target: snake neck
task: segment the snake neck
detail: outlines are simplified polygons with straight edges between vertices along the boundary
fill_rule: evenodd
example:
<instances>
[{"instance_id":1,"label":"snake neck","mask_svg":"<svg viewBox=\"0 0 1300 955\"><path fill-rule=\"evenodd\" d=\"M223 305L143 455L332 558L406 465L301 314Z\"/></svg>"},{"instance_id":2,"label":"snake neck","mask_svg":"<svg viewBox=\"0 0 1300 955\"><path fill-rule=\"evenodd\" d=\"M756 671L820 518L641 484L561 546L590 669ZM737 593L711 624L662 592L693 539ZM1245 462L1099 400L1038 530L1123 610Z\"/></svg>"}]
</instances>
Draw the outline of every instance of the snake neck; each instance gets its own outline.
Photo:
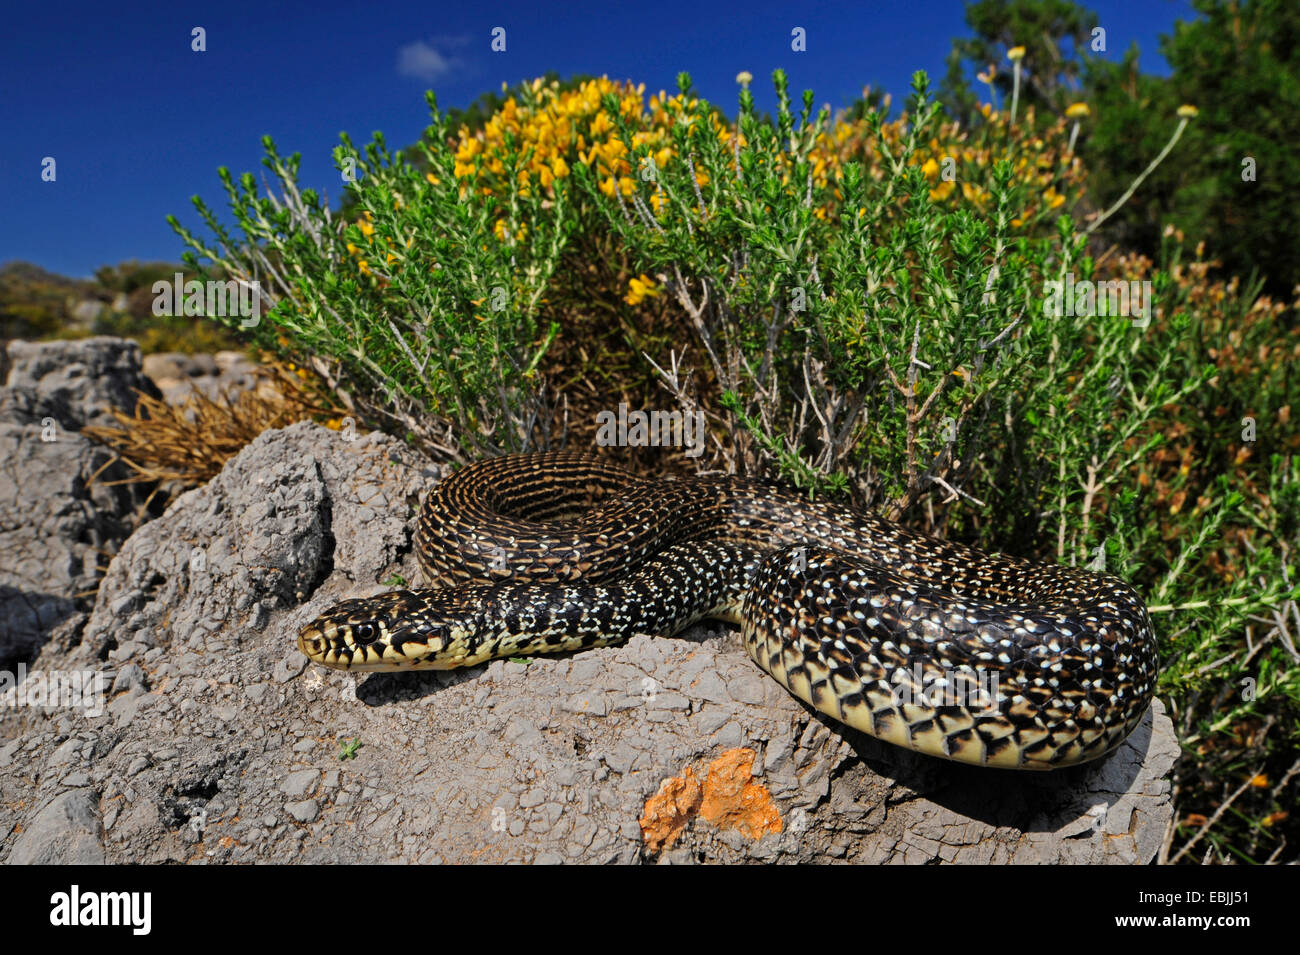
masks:
<instances>
[{"instance_id":1,"label":"snake neck","mask_svg":"<svg viewBox=\"0 0 1300 955\"><path fill-rule=\"evenodd\" d=\"M671 636L705 618L739 623L744 598L762 555L746 546L723 543L672 546L625 575L602 583L518 585L497 584L485 595L476 646L468 647L464 665L500 657L574 651L620 643L637 634Z\"/></svg>"},{"instance_id":2,"label":"snake neck","mask_svg":"<svg viewBox=\"0 0 1300 955\"><path fill-rule=\"evenodd\" d=\"M701 619L710 618L739 623L744 597L762 555L746 546L717 542L672 546L618 579L599 583L532 583L522 580L392 592L377 597L344 602L301 634L299 647L316 661L335 668L363 671L397 671L413 669L457 669L501 658L570 652L621 643L638 634L671 636Z\"/></svg>"}]
</instances>

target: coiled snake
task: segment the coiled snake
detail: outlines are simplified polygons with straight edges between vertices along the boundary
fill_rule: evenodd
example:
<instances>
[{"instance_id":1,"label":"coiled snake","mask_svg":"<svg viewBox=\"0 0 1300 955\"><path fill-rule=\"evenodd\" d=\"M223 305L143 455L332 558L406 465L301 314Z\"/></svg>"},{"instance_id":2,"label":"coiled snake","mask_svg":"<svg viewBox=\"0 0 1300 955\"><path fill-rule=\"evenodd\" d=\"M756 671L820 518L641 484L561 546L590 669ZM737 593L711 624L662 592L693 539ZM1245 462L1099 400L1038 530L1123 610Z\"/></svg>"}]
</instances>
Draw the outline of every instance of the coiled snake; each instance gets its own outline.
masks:
<instances>
[{"instance_id":1,"label":"coiled snake","mask_svg":"<svg viewBox=\"0 0 1300 955\"><path fill-rule=\"evenodd\" d=\"M355 670L451 669L506 656L566 652L618 643L638 633L670 635L707 616L737 622L750 657L799 699L833 718L882 740L960 762L1008 768L1049 769L1091 760L1113 749L1135 728L1152 700L1157 672L1155 638L1143 602L1130 587L1114 577L983 552L915 533L888 521L780 486L730 477L648 480L607 462L567 452L500 456L461 468L430 489L419 514L415 549L427 581L452 585L344 601L302 630L297 645L310 659L330 667Z\"/></svg>"}]
</instances>

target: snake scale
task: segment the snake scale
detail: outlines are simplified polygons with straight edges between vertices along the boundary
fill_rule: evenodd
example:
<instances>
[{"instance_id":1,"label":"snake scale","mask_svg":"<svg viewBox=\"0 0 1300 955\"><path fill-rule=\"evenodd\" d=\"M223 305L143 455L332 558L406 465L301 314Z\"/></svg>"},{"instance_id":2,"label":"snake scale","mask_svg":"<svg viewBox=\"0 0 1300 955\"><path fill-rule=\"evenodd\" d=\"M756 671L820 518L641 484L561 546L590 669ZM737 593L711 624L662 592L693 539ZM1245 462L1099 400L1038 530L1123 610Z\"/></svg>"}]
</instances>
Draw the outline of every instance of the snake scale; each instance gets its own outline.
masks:
<instances>
[{"instance_id":1,"label":"snake scale","mask_svg":"<svg viewBox=\"0 0 1300 955\"><path fill-rule=\"evenodd\" d=\"M1090 761L1112 750L1136 728L1153 696L1157 673L1155 637L1143 601L1117 577L994 554L928 537L870 514L782 486L731 477L651 480L607 462L570 451L501 456L462 467L431 488L420 511L414 546L427 582L442 588L398 591L342 602L300 631L299 649L318 664L352 670L452 669L508 656L566 652L619 643L638 633L668 636L705 617L736 622L749 657L799 699L850 727L923 753L976 765L1045 770Z\"/></svg>"}]
</instances>

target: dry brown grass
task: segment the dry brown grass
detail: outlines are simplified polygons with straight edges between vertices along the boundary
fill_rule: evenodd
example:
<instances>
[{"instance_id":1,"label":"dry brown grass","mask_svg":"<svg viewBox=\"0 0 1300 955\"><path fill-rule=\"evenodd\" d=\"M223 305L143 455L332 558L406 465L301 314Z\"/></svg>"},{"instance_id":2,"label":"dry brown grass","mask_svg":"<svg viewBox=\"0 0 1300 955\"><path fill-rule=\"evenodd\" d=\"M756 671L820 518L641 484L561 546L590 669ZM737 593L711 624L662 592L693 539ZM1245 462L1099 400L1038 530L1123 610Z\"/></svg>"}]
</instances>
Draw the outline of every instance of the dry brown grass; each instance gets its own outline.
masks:
<instances>
[{"instance_id":1,"label":"dry brown grass","mask_svg":"<svg viewBox=\"0 0 1300 955\"><path fill-rule=\"evenodd\" d=\"M226 462L264 431L311 418L336 428L346 412L309 393L287 369L273 367L264 369L258 387L232 396L223 391L216 401L196 390L176 407L160 399L140 393L133 413L115 409L111 413L121 426L87 426L82 433L113 450L132 473L129 477L103 483L112 484L155 482L173 489L203 484L219 473ZM111 465L111 460L93 478Z\"/></svg>"}]
</instances>

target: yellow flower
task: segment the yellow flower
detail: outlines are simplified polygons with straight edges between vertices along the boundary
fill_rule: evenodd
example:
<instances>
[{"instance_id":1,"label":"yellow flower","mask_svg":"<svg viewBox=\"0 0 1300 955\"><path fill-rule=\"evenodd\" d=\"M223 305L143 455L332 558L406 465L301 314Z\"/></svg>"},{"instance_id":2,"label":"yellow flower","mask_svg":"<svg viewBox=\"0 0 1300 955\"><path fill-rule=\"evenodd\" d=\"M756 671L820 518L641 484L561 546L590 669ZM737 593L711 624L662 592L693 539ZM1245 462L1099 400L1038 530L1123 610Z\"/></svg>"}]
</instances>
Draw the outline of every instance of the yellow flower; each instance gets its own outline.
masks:
<instances>
[{"instance_id":1,"label":"yellow flower","mask_svg":"<svg viewBox=\"0 0 1300 955\"><path fill-rule=\"evenodd\" d=\"M921 168L927 179L933 179L938 175L939 169L939 164L932 158L928 158Z\"/></svg>"},{"instance_id":2,"label":"yellow flower","mask_svg":"<svg viewBox=\"0 0 1300 955\"><path fill-rule=\"evenodd\" d=\"M1064 113L1067 117L1076 119L1090 115L1090 106L1085 102L1076 102L1068 107Z\"/></svg>"},{"instance_id":3,"label":"yellow flower","mask_svg":"<svg viewBox=\"0 0 1300 955\"><path fill-rule=\"evenodd\" d=\"M747 71L741 71L736 77L736 82L743 87L747 87L752 82L753 78L752 74Z\"/></svg>"},{"instance_id":4,"label":"yellow flower","mask_svg":"<svg viewBox=\"0 0 1300 955\"><path fill-rule=\"evenodd\" d=\"M652 279L643 274L639 277L631 279L629 283L629 291L623 299L630 305L636 305L646 298L659 296L663 291L655 286Z\"/></svg>"},{"instance_id":5,"label":"yellow flower","mask_svg":"<svg viewBox=\"0 0 1300 955\"><path fill-rule=\"evenodd\" d=\"M637 189L636 179L629 178L626 174L616 182L612 175L601 182L601 191L613 200L615 189L623 194L624 199L628 199Z\"/></svg>"},{"instance_id":6,"label":"yellow flower","mask_svg":"<svg viewBox=\"0 0 1300 955\"><path fill-rule=\"evenodd\" d=\"M363 235L370 237L376 231L369 221L362 220L358 224Z\"/></svg>"},{"instance_id":7,"label":"yellow flower","mask_svg":"<svg viewBox=\"0 0 1300 955\"><path fill-rule=\"evenodd\" d=\"M603 160L612 167L620 165L627 165L621 159L629 150L620 138L615 137L595 148Z\"/></svg>"},{"instance_id":8,"label":"yellow flower","mask_svg":"<svg viewBox=\"0 0 1300 955\"><path fill-rule=\"evenodd\" d=\"M1008 50L1007 57L1014 62L1021 60L1025 56L1026 50L1024 46L1017 46Z\"/></svg>"},{"instance_id":9,"label":"yellow flower","mask_svg":"<svg viewBox=\"0 0 1300 955\"><path fill-rule=\"evenodd\" d=\"M358 267L361 272L368 275L371 274L370 269L366 260L358 260Z\"/></svg>"},{"instance_id":10,"label":"yellow flower","mask_svg":"<svg viewBox=\"0 0 1300 955\"><path fill-rule=\"evenodd\" d=\"M956 183L952 181L942 181L935 188L930 190L929 194L931 201L942 201L954 192L956 187Z\"/></svg>"},{"instance_id":11,"label":"yellow flower","mask_svg":"<svg viewBox=\"0 0 1300 955\"><path fill-rule=\"evenodd\" d=\"M1190 104L1183 104L1177 109L1177 114L1180 118L1189 119L1196 117L1199 111L1198 108Z\"/></svg>"},{"instance_id":12,"label":"yellow flower","mask_svg":"<svg viewBox=\"0 0 1300 955\"><path fill-rule=\"evenodd\" d=\"M431 173L426 173L425 179L431 184L435 185L439 184L439 179Z\"/></svg>"},{"instance_id":13,"label":"yellow flower","mask_svg":"<svg viewBox=\"0 0 1300 955\"><path fill-rule=\"evenodd\" d=\"M553 175L556 179L568 177L570 171L567 164L562 156L556 156L552 162L550 168Z\"/></svg>"},{"instance_id":14,"label":"yellow flower","mask_svg":"<svg viewBox=\"0 0 1300 955\"><path fill-rule=\"evenodd\" d=\"M460 146L456 148L456 158L462 162L467 162L472 159L484 150L484 144L482 144L482 140L468 134L467 131L461 130L461 135L465 138L460 140Z\"/></svg>"}]
</instances>

